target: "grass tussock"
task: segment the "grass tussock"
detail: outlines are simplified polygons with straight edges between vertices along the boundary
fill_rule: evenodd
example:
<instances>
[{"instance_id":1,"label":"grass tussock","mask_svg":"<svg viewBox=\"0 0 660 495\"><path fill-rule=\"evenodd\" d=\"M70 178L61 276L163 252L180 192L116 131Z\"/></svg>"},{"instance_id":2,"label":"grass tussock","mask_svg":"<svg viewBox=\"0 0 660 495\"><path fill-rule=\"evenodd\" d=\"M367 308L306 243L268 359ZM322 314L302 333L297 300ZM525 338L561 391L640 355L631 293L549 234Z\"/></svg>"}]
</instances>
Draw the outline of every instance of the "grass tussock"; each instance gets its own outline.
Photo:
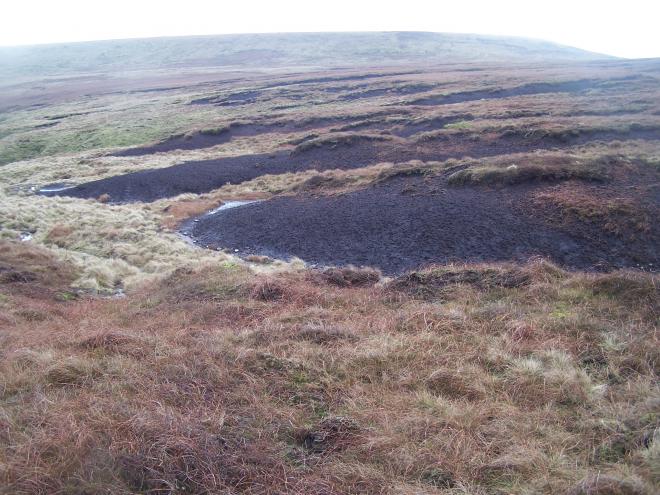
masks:
<instances>
[{"instance_id":1,"label":"grass tussock","mask_svg":"<svg viewBox=\"0 0 660 495\"><path fill-rule=\"evenodd\" d=\"M383 141L392 140L391 136L375 134L340 133L328 135L307 140L296 145L293 153L301 153L321 148L328 148L332 149L341 146L348 146L363 142Z\"/></svg>"},{"instance_id":2,"label":"grass tussock","mask_svg":"<svg viewBox=\"0 0 660 495\"><path fill-rule=\"evenodd\" d=\"M175 230L183 221L203 214L220 206L223 202L217 198L209 197L193 196L195 197L183 197L178 200L166 202L165 206L162 207L161 211L163 214L163 226L171 230Z\"/></svg>"},{"instance_id":3,"label":"grass tussock","mask_svg":"<svg viewBox=\"0 0 660 495\"><path fill-rule=\"evenodd\" d=\"M649 304L658 303L660 299L660 287L654 278L644 276L634 273L630 273L620 274L616 273L612 274L602 275L594 278L591 285L591 289L595 294L607 296L615 300L624 301L630 304Z\"/></svg>"},{"instance_id":4,"label":"grass tussock","mask_svg":"<svg viewBox=\"0 0 660 495\"><path fill-rule=\"evenodd\" d=\"M28 290L51 291L60 289L65 290L75 279L78 271L69 264L57 259L51 252L29 244L13 242L0 242L0 283L12 287L14 291Z\"/></svg>"},{"instance_id":5,"label":"grass tussock","mask_svg":"<svg viewBox=\"0 0 660 495\"><path fill-rule=\"evenodd\" d=\"M163 231L163 224L173 224L182 212L176 209L170 214L158 205L104 205L93 201L68 198L49 198L37 196L5 196L0 203L0 237L4 240L18 240L24 231L32 234L30 244L46 246L57 258L72 260L78 268L78 279L73 283L78 288L94 291L113 291L118 288L135 286L150 278L164 277L175 268L192 264L198 256L207 260L214 259L221 263L229 260L227 255L210 251L200 252L174 233ZM187 212L192 210L181 207Z\"/></svg>"},{"instance_id":6,"label":"grass tussock","mask_svg":"<svg viewBox=\"0 0 660 495\"><path fill-rule=\"evenodd\" d=\"M375 285L381 278L381 273L377 270L369 268L343 267L341 268L327 268L319 273L315 273L310 276L311 279L318 279L328 284L340 287L366 287Z\"/></svg>"},{"instance_id":7,"label":"grass tussock","mask_svg":"<svg viewBox=\"0 0 660 495\"><path fill-rule=\"evenodd\" d=\"M653 122L649 123L620 123L612 126L604 125L598 125L584 126L580 125L573 127L529 127L511 126L500 133L502 138L507 138L518 137L533 140L549 140L561 143L568 143L581 137L585 136L600 135L620 135L622 139L629 137L635 138L635 133L656 132L659 128L658 124Z\"/></svg>"},{"instance_id":8,"label":"grass tussock","mask_svg":"<svg viewBox=\"0 0 660 495\"><path fill-rule=\"evenodd\" d=\"M610 197L569 186L536 192L532 198L532 203L538 206L540 210L553 211L550 221L568 226L577 222L593 223L606 232L620 237L631 236L635 237L643 236L650 231L653 209L647 205L641 204L634 198L616 197Z\"/></svg>"},{"instance_id":9,"label":"grass tussock","mask_svg":"<svg viewBox=\"0 0 660 495\"><path fill-rule=\"evenodd\" d=\"M492 165L471 167L456 172L449 176L448 183L455 186L476 185L508 185L539 182L556 182L569 180L602 181L607 180L608 176L603 168L581 163L569 163L558 165L534 164L499 166Z\"/></svg>"},{"instance_id":10,"label":"grass tussock","mask_svg":"<svg viewBox=\"0 0 660 495\"><path fill-rule=\"evenodd\" d=\"M121 332L103 331L88 337L79 342L79 347L92 351L115 352L121 352L128 351L133 352L140 347L141 341L133 336Z\"/></svg>"},{"instance_id":11,"label":"grass tussock","mask_svg":"<svg viewBox=\"0 0 660 495\"><path fill-rule=\"evenodd\" d=\"M410 272L391 281L386 285L389 291L406 294L413 297L426 298L437 298L449 292L455 287L461 285L466 285L482 290L497 288L512 288L524 286L529 283L530 275L524 270L516 267L466 266L439 266L420 271Z\"/></svg>"},{"instance_id":12,"label":"grass tussock","mask_svg":"<svg viewBox=\"0 0 660 495\"><path fill-rule=\"evenodd\" d=\"M375 182L384 182L395 178L421 176L431 175L444 166L438 162L429 162L413 161L405 164L399 164L383 170L378 174L374 181Z\"/></svg>"},{"instance_id":13,"label":"grass tussock","mask_svg":"<svg viewBox=\"0 0 660 495\"><path fill-rule=\"evenodd\" d=\"M522 267L491 265L437 267L375 286L376 276L358 271L331 273L310 272L256 275L240 267L215 264L177 270L164 280L153 280L124 298L55 298L54 293L66 290L72 276L51 275L52 257L26 244L4 244L0 256L3 266L38 275L23 281L0 280L2 314L39 310L44 319L14 318L4 334L0 384L2 485L11 493L275 493L286 485L289 493L469 493L596 493L653 493L657 486L658 371L657 338L657 276L622 272L600 275L569 274L542 260ZM53 291L45 295L37 289L45 284Z\"/></svg>"},{"instance_id":14,"label":"grass tussock","mask_svg":"<svg viewBox=\"0 0 660 495\"><path fill-rule=\"evenodd\" d=\"M604 475L596 475L588 478L582 481L568 491L568 495L647 495L651 492L637 480L633 479L622 479L614 476Z\"/></svg>"}]
</instances>

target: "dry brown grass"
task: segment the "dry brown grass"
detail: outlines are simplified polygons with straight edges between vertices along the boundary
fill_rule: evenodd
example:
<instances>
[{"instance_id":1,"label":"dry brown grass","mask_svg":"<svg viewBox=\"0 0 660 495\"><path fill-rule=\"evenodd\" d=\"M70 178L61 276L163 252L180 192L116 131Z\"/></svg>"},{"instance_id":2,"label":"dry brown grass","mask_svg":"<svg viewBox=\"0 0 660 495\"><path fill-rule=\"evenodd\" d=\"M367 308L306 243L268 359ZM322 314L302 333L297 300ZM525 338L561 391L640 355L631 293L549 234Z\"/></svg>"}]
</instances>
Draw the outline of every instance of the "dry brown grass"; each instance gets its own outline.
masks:
<instances>
[{"instance_id":1,"label":"dry brown grass","mask_svg":"<svg viewBox=\"0 0 660 495\"><path fill-rule=\"evenodd\" d=\"M332 133L319 138L312 136L312 138L296 145L293 151L295 153L300 153L312 150L316 148L335 148L339 146L345 146L354 144L359 142L370 141L385 141L394 139L390 136L375 134L343 133Z\"/></svg>"},{"instance_id":2,"label":"dry brown grass","mask_svg":"<svg viewBox=\"0 0 660 495\"><path fill-rule=\"evenodd\" d=\"M568 225L575 222L586 222L595 224L604 231L621 237L642 235L649 232L651 219L653 211L641 204L636 199L624 197L610 197L606 194L598 194L569 184L564 187L559 187L549 190L537 192L533 196L532 202L543 209L550 208L554 213L552 221Z\"/></svg>"},{"instance_id":3,"label":"dry brown grass","mask_svg":"<svg viewBox=\"0 0 660 495\"><path fill-rule=\"evenodd\" d=\"M203 214L220 206L226 201L238 201L247 200L264 199L268 197L268 193L264 192L258 192L236 191L228 192L224 187L211 193L205 194L185 194L176 198L161 200L154 204L154 209L161 212L162 216L162 223L164 227L171 230L175 230L184 221Z\"/></svg>"},{"instance_id":4,"label":"dry brown grass","mask_svg":"<svg viewBox=\"0 0 660 495\"><path fill-rule=\"evenodd\" d=\"M50 252L27 243L23 244L14 242L0 241L0 284L19 284L13 287L15 291L21 293L25 290L31 291L36 289L40 294L45 290L53 291L63 287L67 290L69 284L75 279L76 271L72 266L59 260Z\"/></svg>"},{"instance_id":5,"label":"dry brown grass","mask_svg":"<svg viewBox=\"0 0 660 495\"><path fill-rule=\"evenodd\" d=\"M566 163L559 166L549 166L538 164L511 165L502 167L491 166L471 167L454 173L447 179L450 185L490 185L495 184L506 185L539 182L555 182L576 179L590 181L604 181L608 177L602 169L583 165L577 166L571 163Z\"/></svg>"},{"instance_id":6,"label":"dry brown grass","mask_svg":"<svg viewBox=\"0 0 660 495\"><path fill-rule=\"evenodd\" d=\"M161 210L164 214L162 222L163 226L171 230L175 230L181 222L187 219L198 216L221 205L222 201L218 199L197 197L192 199L184 199L170 202Z\"/></svg>"},{"instance_id":7,"label":"dry brown grass","mask_svg":"<svg viewBox=\"0 0 660 495\"><path fill-rule=\"evenodd\" d=\"M605 275L570 274L542 261L522 267L488 265L439 267L389 284L341 287L330 277L306 273L257 276L240 267L211 265L179 270L163 282L153 282L123 299L59 298L76 274L41 250L14 243L1 244L1 265L31 276L2 278L0 288L3 354L0 390L0 492L9 494L60 493L476 493L614 493L649 494L658 489L658 334L658 277L622 272ZM41 313L41 318L24 317L28 311ZM425 284L428 290L411 290L415 284Z\"/></svg>"}]
</instances>

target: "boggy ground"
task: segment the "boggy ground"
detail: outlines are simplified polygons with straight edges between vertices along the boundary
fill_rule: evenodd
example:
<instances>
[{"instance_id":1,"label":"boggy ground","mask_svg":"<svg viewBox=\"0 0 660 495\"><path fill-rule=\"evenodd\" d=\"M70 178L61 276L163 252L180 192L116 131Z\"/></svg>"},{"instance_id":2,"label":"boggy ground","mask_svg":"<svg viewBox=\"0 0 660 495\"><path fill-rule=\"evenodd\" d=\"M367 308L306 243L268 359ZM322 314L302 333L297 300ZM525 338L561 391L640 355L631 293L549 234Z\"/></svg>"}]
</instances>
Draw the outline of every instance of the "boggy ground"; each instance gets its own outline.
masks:
<instances>
[{"instance_id":1,"label":"boggy ground","mask_svg":"<svg viewBox=\"0 0 660 495\"><path fill-rule=\"evenodd\" d=\"M211 127L207 121L197 129L172 135L156 143L110 152L110 157L186 156L186 152L203 152L209 159L187 160L170 167L149 166L147 171L141 170L81 184L60 194L94 199L106 193L112 202L149 201L186 192L205 193L228 183L235 184L268 174L294 173L306 170L350 169L386 162L398 163L412 160L435 161L451 158L495 156L534 150L571 148L582 144L640 140L656 142L660 137L657 101L657 62L641 61L627 65L617 62L540 69L536 67L492 68L476 76L451 65L447 70L387 71L342 76L290 79L275 74L270 82L255 77L251 85L244 80L200 98L174 100L182 113L201 112L205 115L229 114L217 125ZM217 158L229 142L249 153L223 153ZM218 102L236 102L234 110L217 109ZM255 143L268 144L268 153L255 152ZM364 97L351 99L356 93Z\"/></svg>"},{"instance_id":2,"label":"boggy ground","mask_svg":"<svg viewBox=\"0 0 660 495\"><path fill-rule=\"evenodd\" d=\"M205 264L177 271L161 282L144 285L124 298L102 298L70 290L77 269L26 243L0 242L0 320L2 344L0 372L0 494L94 493L135 494L161 493L330 494L504 494L649 495L658 491L658 434L658 279L650 274L622 272L601 275L569 274L542 260L526 265L450 265L412 273L383 284L372 270L307 271L262 277L236 265Z\"/></svg>"},{"instance_id":3,"label":"boggy ground","mask_svg":"<svg viewBox=\"0 0 660 495\"><path fill-rule=\"evenodd\" d=\"M152 201L185 193L205 193L228 184L238 184L261 176L294 173L308 170L353 169L386 162L401 163L413 160L436 161L450 158L495 156L539 149L557 149L592 141L604 142L623 139L660 141L660 123L647 128L633 129L594 130L556 135L546 135L544 130L519 132L509 130L502 133L484 133L479 136L463 132L424 136L418 141L395 139L385 135L357 134L341 134L323 138L313 138L300 143L291 151L284 150L263 154L255 154L185 163L166 168L136 172L82 184L65 190L46 194L88 198L96 198L107 194L112 202ZM168 149L166 142L155 146L156 149Z\"/></svg>"},{"instance_id":4,"label":"boggy ground","mask_svg":"<svg viewBox=\"0 0 660 495\"><path fill-rule=\"evenodd\" d=\"M198 244L245 255L296 256L311 263L372 265L392 274L430 263L524 260L540 254L567 268L604 270L625 267L658 269L658 232L653 220L659 212L657 161L660 131L656 61L639 61L628 63L613 62L557 67L476 68L438 70L351 72L310 77L276 75L192 87L193 93L162 92L162 105L151 104L145 108L176 107L181 114L225 115L222 121L206 120L187 130L141 146L101 151L68 167L57 180L75 186L43 195L100 200L108 204L157 202L139 206L169 217L161 223L171 230L188 213L195 216L227 199L285 197L201 218L184 229ZM405 168L415 160L419 172L383 181L376 170ZM351 176L360 183L337 189L335 184ZM464 170L450 181L448 172L458 162ZM40 166L16 171L46 174ZM304 182L316 174L322 179L312 187ZM75 180L82 171L98 180ZM58 246L76 244L58 237ZM73 114L66 120L86 117Z\"/></svg>"},{"instance_id":5,"label":"boggy ground","mask_svg":"<svg viewBox=\"0 0 660 495\"><path fill-rule=\"evenodd\" d=\"M545 169L527 166L493 167L487 176L483 169L462 165L439 171L410 167L393 170L376 180L374 184L349 193L326 195L303 194L275 199L202 216L187 224L183 230L202 246L231 249L244 255L258 254L281 258L294 255L314 264L374 266L388 273L396 273L433 263L502 261L513 260L523 262L534 256L545 256L565 267L606 270L618 267L635 267L655 270L660 264L660 231L652 218L660 209L660 196L656 190L647 190L646 184L657 182L659 174L645 164L623 167L614 157L606 165L591 164L562 171L560 166L547 165ZM613 211L603 218L577 218L569 224L560 222L562 211L550 200L562 186L577 188L584 199L597 196L605 204L609 198L633 198L636 224L623 224ZM620 231L606 232L606 221L621 222Z\"/></svg>"},{"instance_id":6,"label":"boggy ground","mask_svg":"<svg viewBox=\"0 0 660 495\"><path fill-rule=\"evenodd\" d=\"M368 70L289 74L273 73L210 74L140 81L129 87L116 79L90 93L98 79L78 86L60 80L51 99L38 85L0 117L0 442L0 493L7 494L239 494L490 494L651 495L659 490L658 277L640 270L615 270L606 274L567 271L538 257L525 263L443 264L385 279L378 271L346 268L320 270L256 255L241 257L188 244L175 232L179 223L230 200L280 197L254 205L268 222L279 222L264 206L272 205L285 220L280 233L304 239L296 223L300 219L319 249L320 227L344 235L336 222L363 227L375 205L412 206L404 220L381 208L376 219L384 228L410 233L409 223L422 227L411 239L431 238L449 249L467 247L484 259L523 258L541 251L599 265L601 252L613 267L657 259L659 68L657 61L617 61L563 66L448 65L422 70ZM597 79L597 87L427 105L414 100L485 91ZM35 195L34 191L51 181L79 184L111 178L119 183L114 198L91 184L85 197ZM160 169L130 195L125 174ZM276 155L272 176L242 159ZM415 245L389 256L403 267L415 260ZM580 251L559 252L561 238L578 244ZM364 231L355 230L347 241L359 247ZM227 179L217 180L217 163L226 164ZM226 224L227 233L253 234ZM223 233L212 229L202 233L218 240ZM248 170L243 182L223 185ZM470 244L461 233L473 235L482 242ZM338 205L319 216L321 204ZM238 221L255 221L228 210ZM500 223L517 235L492 228ZM439 224L455 230L440 235ZM260 226L275 241L273 228Z\"/></svg>"}]
</instances>

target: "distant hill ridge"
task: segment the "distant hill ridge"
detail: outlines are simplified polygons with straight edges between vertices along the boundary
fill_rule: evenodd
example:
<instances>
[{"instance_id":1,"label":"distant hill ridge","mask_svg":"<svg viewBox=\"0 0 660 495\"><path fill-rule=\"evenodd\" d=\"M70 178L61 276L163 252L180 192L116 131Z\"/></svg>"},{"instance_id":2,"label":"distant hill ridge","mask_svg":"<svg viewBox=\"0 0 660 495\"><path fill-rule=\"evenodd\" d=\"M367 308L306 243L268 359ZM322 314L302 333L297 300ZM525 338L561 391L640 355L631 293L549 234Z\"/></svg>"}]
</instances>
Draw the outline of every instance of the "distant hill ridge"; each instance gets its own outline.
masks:
<instances>
[{"instance_id":1,"label":"distant hill ridge","mask_svg":"<svg viewBox=\"0 0 660 495\"><path fill-rule=\"evenodd\" d=\"M582 61L612 57L540 40L520 38L477 35L422 32L358 32L354 33L300 33L228 35L152 38L68 43L14 47L0 47L0 78L15 75L50 75L92 72L170 68L234 67L239 68L289 67L352 67L426 62L431 63L491 61Z\"/></svg>"}]
</instances>

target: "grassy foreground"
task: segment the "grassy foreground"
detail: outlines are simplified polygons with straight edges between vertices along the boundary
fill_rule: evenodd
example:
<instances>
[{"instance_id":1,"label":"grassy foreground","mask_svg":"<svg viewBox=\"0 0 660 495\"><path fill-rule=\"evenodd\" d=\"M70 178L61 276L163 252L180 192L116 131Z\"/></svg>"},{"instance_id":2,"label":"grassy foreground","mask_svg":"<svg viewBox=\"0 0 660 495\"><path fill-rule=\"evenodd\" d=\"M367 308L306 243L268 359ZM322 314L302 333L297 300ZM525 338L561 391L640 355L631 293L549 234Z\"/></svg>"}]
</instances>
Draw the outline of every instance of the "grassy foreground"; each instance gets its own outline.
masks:
<instances>
[{"instance_id":1,"label":"grassy foreground","mask_svg":"<svg viewBox=\"0 0 660 495\"><path fill-rule=\"evenodd\" d=\"M304 271L259 276L240 266L214 264L178 270L166 280L149 282L123 298L100 298L69 292L77 269L34 245L4 241L0 242L0 353L0 494L179 493L414 493L489 494L493 493L652 494L660 487L658 355L658 277L625 271L603 275L570 274L540 260L521 267L504 265L440 267L385 282L373 272L356 270Z\"/></svg>"}]
</instances>

